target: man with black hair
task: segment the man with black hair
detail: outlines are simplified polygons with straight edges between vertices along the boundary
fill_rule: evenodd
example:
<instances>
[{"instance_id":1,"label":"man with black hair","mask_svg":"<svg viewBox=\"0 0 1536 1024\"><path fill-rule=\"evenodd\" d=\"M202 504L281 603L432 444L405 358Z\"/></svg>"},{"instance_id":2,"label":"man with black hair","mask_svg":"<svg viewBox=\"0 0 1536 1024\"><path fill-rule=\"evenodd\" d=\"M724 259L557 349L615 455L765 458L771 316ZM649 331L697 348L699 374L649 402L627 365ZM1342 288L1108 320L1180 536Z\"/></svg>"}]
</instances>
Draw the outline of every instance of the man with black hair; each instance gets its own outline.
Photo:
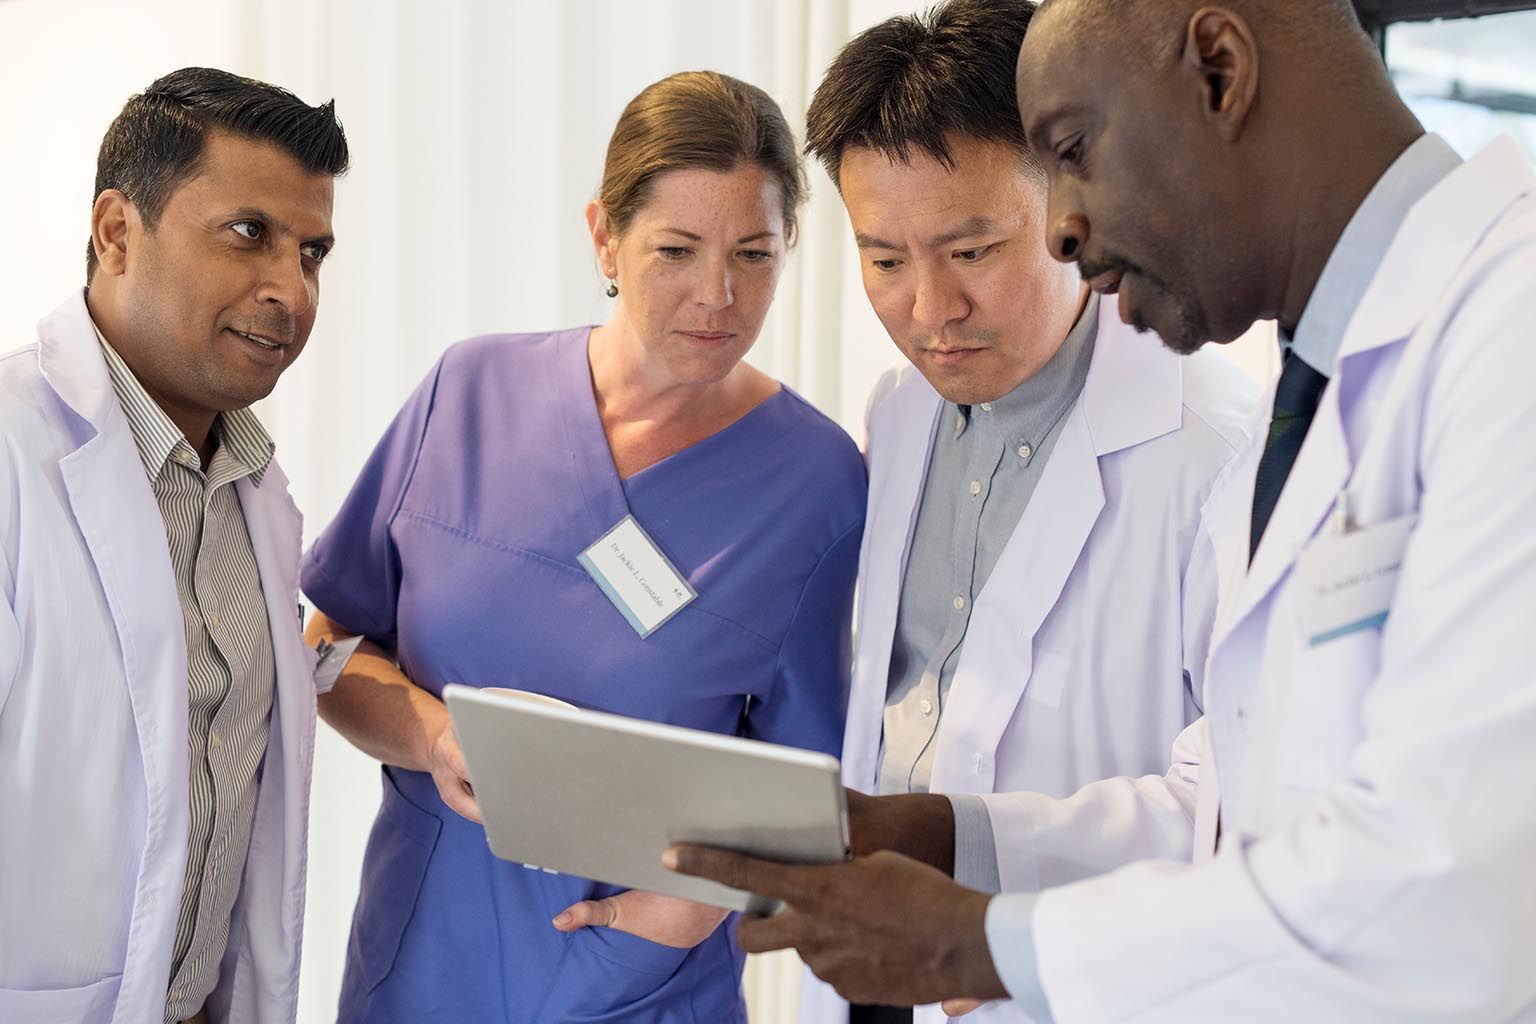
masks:
<instances>
[{"instance_id":1,"label":"man with black hair","mask_svg":"<svg viewBox=\"0 0 1536 1024\"><path fill-rule=\"evenodd\" d=\"M300 523L268 437L247 406L266 395L303 348L315 320L321 264L330 249L333 179L347 169L347 144L331 104L312 108L281 88L211 69L189 68L165 76L128 102L101 142L85 287L39 324L37 341L0 357L0 823L0 1021L290 1021L295 1013L318 654L303 646L296 605Z\"/></svg>"},{"instance_id":2,"label":"man with black hair","mask_svg":"<svg viewBox=\"0 0 1536 1024\"><path fill-rule=\"evenodd\" d=\"M678 868L787 900L786 913L741 926L744 949L794 946L843 990L900 1000L1011 995L1058 1021L1218 1022L1277 1021L1503 1022L1536 1020L1536 802L1536 628L1536 393L1531 311L1536 304L1536 168L1508 137L1465 160L1412 116L1345 0L1054 0L1042 7L1018 60L1022 125L1051 182L1043 235L1052 254L1119 299L1121 311L1182 351L1235 338L1256 316L1276 317L1287 355L1272 393L1272 423L1214 497L1212 513L1248 563L1222 613L1207 672L1205 730L1195 778L1105 779L1061 801L1028 792L990 798L999 857L1034 869L1036 883L997 897L965 890L934 869L889 852L826 868L792 868L694 848L668 854ZM920 937L902 927L916 915L933 923ZM918 842L889 844L924 856Z\"/></svg>"},{"instance_id":3,"label":"man with black hair","mask_svg":"<svg viewBox=\"0 0 1536 1024\"><path fill-rule=\"evenodd\" d=\"M1021 133L1013 79L1016 56L1035 6L1022 0L949 0L920 16L892 17L849 42L834 61L808 109L807 141L841 192L857 244L865 292L906 363L879 381L867 413L870 496L860 580L860 623L843 759L845 783L855 791L901 796L976 839L953 854L956 877L990 892L1022 883L994 854L983 794L1024 789L1064 796L1097 779L1163 767L1175 738L1198 716L1221 559L1203 512L1213 484L1243 445L1257 387L1237 366L1215 354L1185 360L1145 343L1040 244L1046 210L1045 179ZM806 1020L844 1021L846 1011L827 989L808 977L802 1001ZM856 845L873 849L883 802L858 803ZM855 1006L852 1022L913 1018L908 1010ZM997 1006L987 1017L1025 1020L1016 1006ZM928 1007L916 1019L942 1018Z\"/></svg>"}]
</instances>

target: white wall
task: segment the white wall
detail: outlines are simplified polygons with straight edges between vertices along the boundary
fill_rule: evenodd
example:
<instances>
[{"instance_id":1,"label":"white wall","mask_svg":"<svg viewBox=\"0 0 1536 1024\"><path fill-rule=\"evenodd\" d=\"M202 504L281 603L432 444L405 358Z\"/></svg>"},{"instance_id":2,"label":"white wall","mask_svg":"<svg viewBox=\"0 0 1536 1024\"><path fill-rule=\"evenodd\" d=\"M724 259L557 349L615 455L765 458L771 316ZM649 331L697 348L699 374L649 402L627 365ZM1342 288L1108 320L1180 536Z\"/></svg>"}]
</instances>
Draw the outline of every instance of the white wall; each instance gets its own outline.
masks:
<instances>
[{"instance_id":1,"label":"white wall","mask_svg":"<svg viewBox=\"0 0 1536 1024\"><path fill-rule=\"evenodd\" d=\"M338 506L364 456L402 399L447 344L470 333L559 327L606 316L581 214L597 183L607 136L623 104L644 85L673 71L707 66L754 81L777 97L797 127L822 70L849 35L909 5L888 0L762 0L748 4L705 0L389 3L376 0L225 0L0 0L0 350L30 340L34 323L81 283L97 144L124 99L166 71L192 64L213 65L283 84L313 103L334 96L352 146L354 171L338 186L335 219L339 247L325 268L323 312L304 358L261 406L312 537ZM863 298L842 209L821 168L812 166L813 199L802 219L802 240L753 361L783 378L857 434L867 387L896 355ZM300 1021L331 1020L363 845L377 801L377 768L324 728L317 739L309 898ZM782 958L754 966L749 987L756 1021L790 1020L797 972ZM1256 373L1271 366L1273 342L1262 338L1245 348Z\"/></svg>"}]
</instances>

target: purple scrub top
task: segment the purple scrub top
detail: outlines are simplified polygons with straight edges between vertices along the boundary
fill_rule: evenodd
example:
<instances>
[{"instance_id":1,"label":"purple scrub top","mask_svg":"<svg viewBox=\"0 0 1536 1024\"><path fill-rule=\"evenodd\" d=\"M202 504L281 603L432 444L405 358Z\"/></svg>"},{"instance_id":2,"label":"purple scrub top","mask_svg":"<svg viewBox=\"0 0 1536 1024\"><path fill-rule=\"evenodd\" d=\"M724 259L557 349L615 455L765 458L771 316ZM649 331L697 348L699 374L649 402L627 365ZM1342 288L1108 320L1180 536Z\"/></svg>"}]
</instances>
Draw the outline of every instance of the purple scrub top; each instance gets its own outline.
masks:
<instances>
[{"instance_id":1,"label":"purple scrub top","mask_svg":"<svg viewBox=\"0 0 1536 1024\"><path fill-rule=\"evenodd\" d=\"M447 682L527 689L606 711L839 754L847 699L851 608L865 503L865 469L856 447L842 430L786 387L724 430L620 482L591 393L587 327L549 334L485 336L450 347L384 434L339 513L303 559L302 587L313 604L343 627L391 650L410 679L436 695ZM347 957L339 1014L341 1021L529 1021L729 1022L746 1020L731 920L693 950L677 950L603 928L560 934L548 922L569 903L619 891L584 879L526 869L491 856L482 829L444 806L429 775L386 766L383 801L368 843ZM643 640L577 562L578 554L631 512L699 597Z\"/></svg>"}]
</instances>

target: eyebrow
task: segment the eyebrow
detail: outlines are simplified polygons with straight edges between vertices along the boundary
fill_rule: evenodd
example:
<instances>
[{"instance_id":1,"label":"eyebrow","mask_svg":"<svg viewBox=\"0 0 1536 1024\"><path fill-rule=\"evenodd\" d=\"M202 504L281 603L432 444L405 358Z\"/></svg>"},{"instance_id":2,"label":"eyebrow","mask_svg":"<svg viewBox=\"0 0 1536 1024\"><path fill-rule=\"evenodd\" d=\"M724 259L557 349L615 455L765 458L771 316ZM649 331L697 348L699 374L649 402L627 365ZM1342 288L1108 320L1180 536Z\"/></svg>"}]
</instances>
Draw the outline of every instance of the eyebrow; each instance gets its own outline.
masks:
<instances>
[{"instance_id":1,"label":"eyebrow","mask_svg":"<svg viewBox=\"0 0 1536 1024\"><path fill-rule=\"evenodd\" d=\"M662 231L680 236L691 241L700 242L704 240L703 236L679 228L665 227ZM744 244L762 239L774 237L774 232L770 230L766 230L737 239L736 244Z\"/></svg>"},{"instance_id":2,"label":"eyebrow","mask_svg":"<svg viewBox=\"0 0 1536 1024\"><path fill-rule=\"evenodd\" d=\"M1058 121L1081 114L1081 107L1075 104L1069 104L1053 109L1048 109L1046 113L1033 119L1032 124L1026 128L1026 143L1037 153L1049 150L1049 131Z\"/></svg>"},{"instance_id":3,"label":"eyebrow","mask_svg":"<svg viewBox=\"0 0 1536 1024\"><path fill-rule=\"evenodd\" d=\"M226 216L233 221L252 220L277 229L285 233L291 233L291 227L260 208L250 207L240 207ZM329 233L302 240L301 245L323 244L330 248L335 248L334 234Z\"/></svg>"},{"instance_id":4,"label":"eyebrow","mask_svg":"<svg viewBox=\"0 0 1536 1024\"><path fill-rule=\"evenodd\" d=\"M937 247L948 245L960 240L988 233L996 228L994 222L990 217L978 215L968 219L953 229L942 234L931 240L931 245ZM906 251L906 247L862 232L855 232L856 245L862 249L880 249L901 252Z\"/></svg>"}]
</instances>

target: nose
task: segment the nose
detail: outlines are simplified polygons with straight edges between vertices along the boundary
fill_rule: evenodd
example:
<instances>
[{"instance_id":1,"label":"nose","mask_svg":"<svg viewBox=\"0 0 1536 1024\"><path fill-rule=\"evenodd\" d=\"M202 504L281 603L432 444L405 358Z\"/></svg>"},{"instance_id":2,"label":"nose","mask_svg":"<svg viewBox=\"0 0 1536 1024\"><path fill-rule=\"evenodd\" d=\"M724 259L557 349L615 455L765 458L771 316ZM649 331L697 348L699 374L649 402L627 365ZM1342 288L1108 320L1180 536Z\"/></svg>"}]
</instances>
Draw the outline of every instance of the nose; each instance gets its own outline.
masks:
<instances>
[{"instance_id":1,"label":"nose","mask_svg":"<svg viewBox=\"0 0 1536 1024\"><path fill-rule=\"evenodd\" d=\"M1060 194L1061 190L1052 188L1048 206L1046 243L1052 256L1063 263L1072 263L1079 260L1088 239L1089 229L1087 218Z\"/></svg>"},{"instance_id":2,"label":"nose","mask_svg":"<svg viewBox=\"0 0 1536 1024\"><path fill-rule=\"evenodd\" d=\"M953 275L942 271L920 271L917 276L912 312L913 319L919 326L928 330L937 331L954 321L963 319L970 313L970 304L958 282L954 280Z\"/></svg>"},{"instance_id":3,"label":"nose","mask_svg":"<svg viewBox=\"0 0 1536 1024\"><path fill-rule=\"evenodd\" d=\"M718 263L708 263L702 266L700 280L697 286L695 300L697 304L712 309L724 309L733 305L733 282L728 263L722 261Z\"/></svg>"},{"instance_id":4,"label":"nose","mask_svg":"<svg viewBox=\"0 0 1536 1024\"><path fill-rule=\"evenodd\" d=\"M261 285L258 290L257 299L264 304L271 303L281 306L288 315L296 318L308 312L315 302L317 287L306 270L301 254L297 251L290 253L276 253L269 262Z\"/></svg>"}]
</instances>

